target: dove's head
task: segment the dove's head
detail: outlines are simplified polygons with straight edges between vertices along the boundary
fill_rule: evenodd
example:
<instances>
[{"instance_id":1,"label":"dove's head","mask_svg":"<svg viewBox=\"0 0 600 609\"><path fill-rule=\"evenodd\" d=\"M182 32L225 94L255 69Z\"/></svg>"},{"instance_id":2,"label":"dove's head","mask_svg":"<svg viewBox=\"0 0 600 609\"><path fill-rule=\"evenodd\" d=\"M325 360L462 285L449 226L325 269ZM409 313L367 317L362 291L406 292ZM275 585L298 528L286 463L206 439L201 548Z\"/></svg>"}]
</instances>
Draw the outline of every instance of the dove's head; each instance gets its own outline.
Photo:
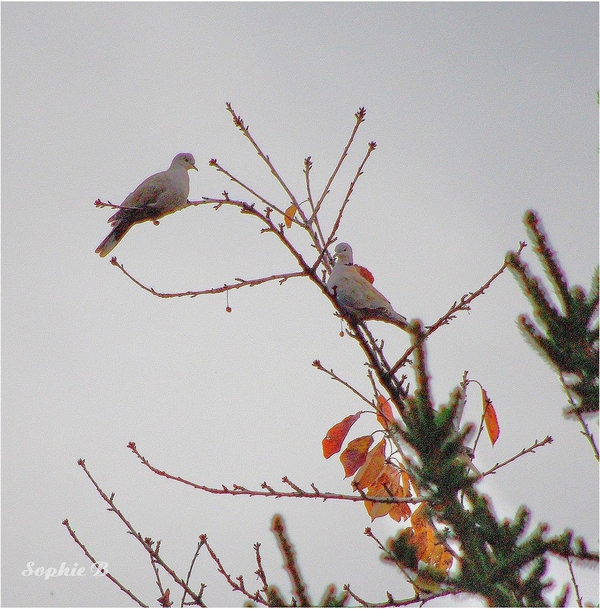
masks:
<instances>
[{"instance_id":1,"label":"dove's head","mask_svg":"<svg viewBox=\"0 0 600 609\"><path fill-rule=\"evenodd\" d=\"M195 161L194 156L190 153L181 153L176 155L173 160L171 166L175 166L179 165L184 167L186 170L193 169L198 171L195 165Z\"/></svg>"},{"instance_id":2,"label":"dove's head","mask_svg":"<svg viewBox=\"0 0 600 609\"><path fill-rule=\"evenodd\" d=\"M351 246L347 243L339 243L335 248L335 257L339 263L344 264L353 264L353 254Z\"/></svg>"}]
</instances>

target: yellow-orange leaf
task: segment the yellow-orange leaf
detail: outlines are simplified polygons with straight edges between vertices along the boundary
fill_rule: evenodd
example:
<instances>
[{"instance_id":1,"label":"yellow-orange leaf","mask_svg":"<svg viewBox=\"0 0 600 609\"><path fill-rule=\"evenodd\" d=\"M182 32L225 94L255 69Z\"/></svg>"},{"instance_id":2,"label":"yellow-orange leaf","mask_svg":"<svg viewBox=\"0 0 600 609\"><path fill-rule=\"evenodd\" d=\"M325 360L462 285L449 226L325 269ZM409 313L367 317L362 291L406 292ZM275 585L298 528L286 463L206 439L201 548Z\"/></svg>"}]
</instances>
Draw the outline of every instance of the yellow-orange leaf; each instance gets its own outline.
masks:
<instances>
[{"instance_id":1,"label":"yellow-orange leaf","mask_svg":"<svg viewBox=\"0 0 600 609\"><path fill-rule=\"evenodd\" d=\"M354 266L358 271L360 275L372 284L374 283L374 276L369 270L362 266L358 265L355 264Z\"/></svg>"},{"instance_id":2,"label":"yellow-orange leaf","mask_svg":"<svg viewBox=\"0 0 600 609\"><path fill-rule=\"evenodd\" d=\"M443 574L447 574L453 562L453 558L446 547L438 541L438 534L435 528L426 514L426 507L424 503L415 511L411 517L411 523L414 534L410 538L410 542L415 545L418 560L424 561Z\"/></svg>"},{"instance_id":3,"label":"yellow-orange leaf","mask_svg":"<svg viewBox=\"0 0 600 609\"><path fill-rule=\"evenodd\" d=\"M365 501L365 507L372 520L384 516L390 512L394 504L390 503L383 503L379 502ZM381 481L387 477L384 475L380 475L377 482L373 485L369 486L367 490L367 495L374 497L388 497L390 496Z\"/></svg>"},{"instance_id":4,"label":"yellow-orange leaf","mask_svg":"<svg viewBox=\"0 0 600 609\"><path fill-rule=\"evenodd\" d=\"M398 522L408 519L411 515L411 511L409 505L406 503L395 503L389 513L389 516L394 520Z\"/></svg>"},{"instance_id":5,"label":"yellow-orange leaf","mask_svg":"<svg viewBox=\"0 0 600 609\"><path fill-rule=\"evenodd\" d=\"M369 486L375 482L379 476L385 464L385 437L372 449L369 452L365 462L355 475L354 481L358 489L363 489Z\"/></svg>"},{"instance_id":6,"label":"yellow-orange leaf","mask_svg":"<svg viewBox=\"0 0 600 609\"><path fill-rule=\"evenodd\" d=\"M344 441L352 425L357 421L360 416L360 412L345 418L340 422L333 426L327 433L325 437L322 441L323 454L326 459L339 452Z\"/></svg>"},{"instance_id":7,"label":"yellow-orange leaf","mask_svg":"<svg viewBox=\"0 0 600 609\"><path fill-rule=\"evenodd\" d=\"M367 493L368 496L377 497L395 497L402 498L408 496L407 492L400 483L400 477L401 473L398 468L390 464L386 464L381 473L373 485L369 486ZM404 503L381 503L365 501L365 506L372 519L388 514L392 518L397 521L406 519L411 516L411 511L408 505Z\"/></svg>"},{"instance_id":8,"label":"yellow-orange leaf","mask_svg":"<svg viewBox=\"0 0 600 609\"><path fill-rule=\"evenodd\" d=\"M500 434L500 429L496 413L491 401L486 391L481 387L484 413L484 420L492 446L495 444Z\"/></svg>"},{"instance_id":9,"label":"yellow-orange leaf","mask_svg":"<svg viewBox=\"0 0 600 609\"><path fill-rule=\"evenodd\" d=\"M373 441L372 436L363 436L350 441L345 449L340 456L340 460L344 468L346 478L354 474L366 461L368 451Z\"/></svg>"},{"instance_id":10,"label":"yellow-orange leaf","mask_svg":"<svg viewBox=\"0 0 600 609\"><path fill-rule=\"evenodd\" d=\"M438 543L435 548L429 560L426 561L436 574L442 578L447 575L453 561L453 557L443 545ZM412 581L413 585L418 591L435 592L439 591L440 587L440 582L429 574L421 572L416 579Z\"/></svg>"},{"instance_id":11,"label":"yellow-orange leaf","mask_svg":"<svg viewBox=\"0 0 600 609\"><path fill-rule=\"evenodd\" d=\"M374 484L370 485L367 490L367 495L373 497L392 497L397 495L397 489L399 476L396 475L400 473L395 467L389 464L385 464L380 474ZM365 506L372 520L379 517L384 516L390 512L394 505L391 503L385 503L365 501Z\"/></svg>"},{"instance_id":12,"label":"yellow-orange leaf","mask_svg":"<svg viewBox=\"0 0 600 609\"><path fill-rule=\"evenodd\" d=\"M288 229L291 228L292 222L294 218L297 208L295 204L292 204L291 206L287 208L285 212L284 219L286 225Z\"/></svg>"},{"instance_id":13,"label":"yellow-orange leaf","mask_svg":"<svg viewBox=\"0 0 600 609\"><path fill-rule=\"evenodd\" d=\"M440 584L430 577L425 573L420 574L411 582L414 588L417 595L424 593L436 593L440 591Z\"/></svg>"},{"instance_id":14,"label":"yellow-orange leaf","mask_svg":"<svg viewBox=\"0 0 600 609\"><path fill-rule=\"evenodd\" d=\"M426 503L421 503L421 505L416 509L411 518L411 522L413 530L417 533L421 532L428 527L429 522L427 517L425 513L426 507Z\"/></svg>"},{"instance_id":15,"label":"yellow-orange leaf","mask_svg":"<svg viewBox=\"0 0 600 609\"><path fill-rule=\"evenodd\" d=\"M410 496L410 486L412 486L418 496L418 490L414 482L407 472L403 468L401 473L402 479L402 485L405 490L405 496Z\"/></svg>"},{"instance_id":16,"label":"yellow-orange leaf","mask_svg":"<svg viewBox=\"0 0 600 609\"><path fill-rule=\"evenodd\" d=\"M392 409L387 399L385 399L381 394L377 398L377 409L378 407L377 418L378 422L382 425L383 428L387 430L391 422L395 421L394 420Z\"/></svg>"},{"instance_id":17,"label":"yellow-orange leaf","mask_svg":"<svg viewBox=\"0 0 600 609\"><path fill-rule=\"evenodd\" d=\"M411 480L407 472L403 470L397 470L397 479L395 483L397 488L394 496L403 497L411 497L410 484ZM389 514L391 518L399 522L401 520L405 520L411 516L411 510L408 504L404 503L395 504Z\"/></svg>"},{"instance_id":18,"label":"yellow-orange leaf","mask_svg":"<svg viewBox=\"0 0 600 609\"><path fill-rule=\"evenodd\" d=\"M453 556L446 548L442 553L442 554L437 564L437 568L447 574L452 566L453 560Z\"/></svg>"}]
</instances>

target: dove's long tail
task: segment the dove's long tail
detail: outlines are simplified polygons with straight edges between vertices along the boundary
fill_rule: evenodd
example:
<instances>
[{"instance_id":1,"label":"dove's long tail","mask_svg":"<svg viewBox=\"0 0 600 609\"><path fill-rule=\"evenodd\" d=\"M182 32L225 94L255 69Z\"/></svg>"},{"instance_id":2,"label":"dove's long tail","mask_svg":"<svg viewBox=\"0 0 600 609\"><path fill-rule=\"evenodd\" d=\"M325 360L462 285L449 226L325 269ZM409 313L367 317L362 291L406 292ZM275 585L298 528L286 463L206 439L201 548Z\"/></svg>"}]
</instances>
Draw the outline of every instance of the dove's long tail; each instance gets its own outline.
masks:
<instances>
[{"instance_id":1,"label":"dove's long tail","mask_svg":"<svg viewBox=\"0 0 600 609\"><path fill-rule=\"evenodd\" d=\"M98 253L100 257L104 257L112 251L133 225L131 222L124 220L120 220L109 234L96 249L94 253Z\"/></svg>"},{"instance_id":2,"label":"dove's long tail","mask_svg":"<svg viewBox=\"0 0 600 609\"><path fill-rule=\"evenodd\" d=\"M399 322L400 325L404 325L404 326L408 325L408 321L407 318L392 309L389 313L389 315L394 322Z\"/></svg>"}]
</instances>

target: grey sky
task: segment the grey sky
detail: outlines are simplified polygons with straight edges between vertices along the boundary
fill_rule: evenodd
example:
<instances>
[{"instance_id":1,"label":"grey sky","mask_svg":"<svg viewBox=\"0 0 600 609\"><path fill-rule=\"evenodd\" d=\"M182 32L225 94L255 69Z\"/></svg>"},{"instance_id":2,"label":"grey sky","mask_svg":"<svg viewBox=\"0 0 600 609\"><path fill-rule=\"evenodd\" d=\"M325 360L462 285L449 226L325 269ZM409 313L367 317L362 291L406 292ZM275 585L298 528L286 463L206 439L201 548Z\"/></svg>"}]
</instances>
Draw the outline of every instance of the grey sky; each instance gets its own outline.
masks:
<instances>
[{"instance_id":1,"label":"grey sky","mask_svg":"<svg viewBox=\"0 0 600 609\"><path fill-rule=\"evenodd\" d=\"M284 207L289 202L224 109L229 100L300 199L304 198L303 158L312 155L314 189L322 189L345 144L359 106L367 107L367 118L328 202L325 217L331 221L370 140L378 144L355 191L338 236L353 245L355 261L373 270L377 286L403 315L432 323L459 297L484 283L525 236L522 220L526 208L537 209L570 280L587 288L598 257L598 6L594 3L313 3L2 3L2 258L3 262L2 487L2 604L17 606L120 606L129 602L109 581L96 577L42 579L20 575L30 561L46 567L89 565L60 522L67 517L90 551L147 603L158 597L147 559L104 505L75 462L80 456L142 534L161 540L165 557L186 572L199 534L204 532L230 572L254 583L253 543L261 541L270 581L289 590L269 527L273 512L283 513L315 601L328 583L347 584L369 601L408 597L412 591L390 567L380 563L378 549L362 532L369 525L382 540L397 531L391 519L370 521L362 505L206 496L150 475L125 448L130 440L157 466L204 484L274 485L285 475L302 486L349 493L339 461L322 459L320 441L330 426L363 406L310 365L317 358L368 393L363 357L351 339L342 338L330 304L307 282L297 280L234 291L227 314L225 296L161 300L142 291L93 251L109 231L109 211L94 208L95 198L119 203L148 175L167 168L176 152L193 152L200 172L192 172L190 198L243 193L207 165L211 157ZM494 450L483 444L476 463L487 468L550 434L556 442L515 462L482 485L501 516L512 516L521 503L534 508L534 522L548 521L556 533L569 526L595 544L598 537L597 465L576 424L562 419L564 400L556 374L522 340L514 319L529 308L513 278L506 273L464 314L434 335L429 350L435 398L442 404L466 371L485 386L497 409L502 434ZM271 236L259 234L259 223L232 210L200 207L133 228L113 253L134 276L162 292L186 291L298 268ZM241 605L204 555L197 565L208 605ZM374 322L371 326L393 354L403 352L409 339L395 328ZM597 604L597 570L577 570L585 600ZM473 389L464 417L477 420L479 397ZM565 567L558 566L559 582L568 581ZM525 258L538 269L530 247Z\"/></svg>"}]
</instances>

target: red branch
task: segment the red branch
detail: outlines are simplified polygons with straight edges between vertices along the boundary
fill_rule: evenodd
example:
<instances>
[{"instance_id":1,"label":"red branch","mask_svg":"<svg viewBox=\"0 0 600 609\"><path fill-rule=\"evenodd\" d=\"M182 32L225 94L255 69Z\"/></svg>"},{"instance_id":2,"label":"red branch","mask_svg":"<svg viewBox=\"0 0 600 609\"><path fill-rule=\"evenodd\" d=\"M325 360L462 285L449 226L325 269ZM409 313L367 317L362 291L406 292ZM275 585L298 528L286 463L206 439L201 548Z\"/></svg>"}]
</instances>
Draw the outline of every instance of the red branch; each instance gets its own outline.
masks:
<instances>
[{"instance_id":1,"label":"red branch","mask_svg":"<svg viewBox=\"0 0 600 609\"><path fill-rule=\"evenodd\" d=\"M400 367L404 365L410 355L419 344L427 339L431 334L442 326L448 324L451 320L455 318L457 312L470 310L470 303L476 298L481 295L489 288L493 281L501 275L505 271L508 266L507 259L502 266L487 282L474 292L463 295L459 301L454 303L446 313L432 325L420 336L418 340L411 345L397 362L395 363L390 372L392 374L396 373ZM517 257L527 244L524 242L520 242L520 246L516 254Z\"/></svg>"},{"instance_id":2,"label":"red branch","mask_svg":"<svg viewBox=\"0 0 600 609\"><path fill-rule=\"evenodd\" d=\"M195 483L184 478L170 474L150 464L146 458L138 451L135 442L130 442L127 447L135 454L146 467L156 474L171 480L182 483L198 490L214 494L257 496L280 498L308 498L325 500L336 499L357 502L366 500L378 503L410 503L414 504L428 501L428 497L372 497L365 495L358 496L318 491L312 484L313 492L304 490L292 483L287 477L283 478L283 482L298 490L290 491L277 491L264 482L261 487L265 490L253 490L234 484L232 489L224 485L220 488L209 487Z\"/></svg>"},{"instance_id":3,"label":"red branch","mask_svg":"<svg viewBox=\"0 0 600 609\"><path fill-rule=\"evenodd\" d=\"M271 281L279 280L280 284L284 283L288 278L301 277L306 275L304 271L277 274L256 279L246 280L235 277L236 283L232 284L225 284L220 287L196 291L190 291L178 293L165 293L156 291L154 288L146 286L130 274L119 261L114 256L110 261L112 265L118 268L132 281L141 288L155 296L163 298L189 297L193 298L197 296L209 294L216 294L247 286L251 287Z\"/></svg>"}]
</instances>

